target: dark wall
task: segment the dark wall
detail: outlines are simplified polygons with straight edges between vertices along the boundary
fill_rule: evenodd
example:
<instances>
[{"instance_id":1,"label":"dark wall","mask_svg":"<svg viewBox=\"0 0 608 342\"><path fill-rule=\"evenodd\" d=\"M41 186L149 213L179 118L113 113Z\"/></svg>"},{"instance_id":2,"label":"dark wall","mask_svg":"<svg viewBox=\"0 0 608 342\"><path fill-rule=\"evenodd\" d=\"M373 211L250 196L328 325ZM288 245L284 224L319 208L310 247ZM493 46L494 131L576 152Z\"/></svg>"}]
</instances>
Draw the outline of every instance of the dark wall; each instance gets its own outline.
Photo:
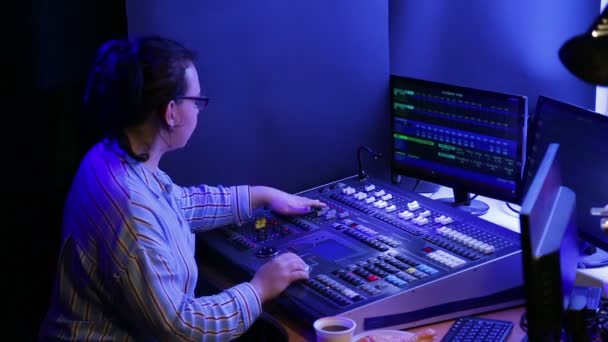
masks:
<instances>
[{"instance_id":1,"label":"dark wall","mask_svg":"<svg viewBox=\"0 0 608 342\"><path fill-rule=\"evenodd\" d=\"M566 40L587 30L599 14L600 0L587 1L571 0L558 1L542 0L529 1L525 0L497 1L474 0L470 1L435 1L389 0L390 67L392 73L429 80L528 96L530 113L534 110L538 95L544 95L595 110L595 87L587 84L574 77L559 61L558 50Z\"/></svg>"},{"instance_id":2,"label":"dark wall","mask_svg":"<svg viewBox=\"0 0 608 342\"><path fill-rule=\"evenodd\" d=\"M387 129L388 87L388 1L291 1L275 0L183 1L171 2L142 0L128 2L129 34L158 33L176 38L197 49L201 55L197 65L203 87L212 99L209 108L199 116L198 127L187 148L166 156L161 166L180 184L204 183L211 184L266 184L294 192L357 173L356 149L361 144L388 149Z\"/></svg>"},{"instance_id":3,"label":"dark wall","mask_svg":"<svg viewBox=\"0 0 608 342\"><path fill-rule=\"evenodd\" d=\"M10 326L22 340L35 340L40 322L48 307L60 242L60 226L63 203L77 165L84 152L92 143L87 135L89 128L86 119L80 116L81 99L88 68L99 44L107 39L127 36L125 1L88 1L64 0L59 1L32 1L31 6L22 6L18 24L9 34L19 33L22 44L18 57L19 82L16 86L19 97L17 115L13 112L8 134L16 134L18 138L11 141L10 150L15 153L15 158L7 158L9 172L14 172L10 179L9 186L17 194L11 198L10 216L16 218L8 226L20 236L11 243L16 252L10 261L16 264L16 274L10 284L17 287L18 292L25 292L16 305L17 324Z\"/></svg>"}]
</instances>

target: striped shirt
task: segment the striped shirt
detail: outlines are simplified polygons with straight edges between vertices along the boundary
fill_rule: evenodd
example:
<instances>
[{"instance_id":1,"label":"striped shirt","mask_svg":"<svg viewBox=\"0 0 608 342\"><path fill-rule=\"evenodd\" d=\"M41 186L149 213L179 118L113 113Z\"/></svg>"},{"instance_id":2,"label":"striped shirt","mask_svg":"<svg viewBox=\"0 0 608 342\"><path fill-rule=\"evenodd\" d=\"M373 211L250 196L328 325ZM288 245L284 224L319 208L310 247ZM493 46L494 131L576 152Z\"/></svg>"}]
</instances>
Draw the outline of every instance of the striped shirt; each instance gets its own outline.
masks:
<instances>
[{"instance_id":1,"label":"striped shirt","mask_svg":"<svg viewBox=\"0 0 608 342\"><path fill-rule=\"evenodd\" d=\"M194 233L232 223L241 224L249 219L252 211L249 186L228 187L216 186L181 187L174 184L163 171L154 172L129 156L114 143L106 140L95 145L84 158L74 179L65 207L61 248L51 304L40 330L40 340L115 341L153 340L198 341L229 340L242 334L256 319L262 311L260 298L250 283L241 283L214 296L194 297L198 274L194 253L195 242Z\"/></svg>"}]
</instances>

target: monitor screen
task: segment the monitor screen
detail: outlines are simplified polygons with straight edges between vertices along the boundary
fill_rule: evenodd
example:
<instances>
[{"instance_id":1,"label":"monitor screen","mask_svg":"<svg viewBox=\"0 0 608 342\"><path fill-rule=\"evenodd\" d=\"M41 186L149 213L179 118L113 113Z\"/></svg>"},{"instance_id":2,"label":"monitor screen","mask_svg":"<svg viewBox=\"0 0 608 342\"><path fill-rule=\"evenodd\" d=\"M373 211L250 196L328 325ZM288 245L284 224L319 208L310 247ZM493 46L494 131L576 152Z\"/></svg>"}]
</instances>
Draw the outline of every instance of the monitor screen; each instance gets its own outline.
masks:
<instances>
[{"instance_id":1,"label":"monitor screen","mask_svg":"<svg viewBox=\"0 0 608 342\"><path fill-rule=\"evenodd\" d=\"M608 252L608 234L601 229L600 217L591 215L590 210L594 207L604 207L608 202L608 117L580 107L543 96L539 96L537 102L535 113L530 118L528 139L529 145L524 177L526 189L536 173L547 147L551 143L559 143L562 163L561 172L564 185L576 192L577 208L577 223L580 236L587 241Z\"/></svg>"},{"instance_id":2,"label":"monitor screen","mask_svg":"<svg viewBox=\"0 0 608 342\"><path fill-rule=\"evenodd\" d=\"M575 218L575 195L573 191L562 185L560 173L560 144L551 144L542 158L537 172L524 196L520 213L520 221L526 305L527 331L529 341L561 341L564 312L564 297L570 295L574 286L579 256Z\"/></svg>"},{"instance_id":3,"label":"monitor screen","mask_svg":"<svg viewBox=\"0 0 608 342\"><path fill-rule=\"evenodd\" d=\"M527 98L523 96L470 88L399 76L391 74L390 85L391 92L392 146L392 172L451 187L458 203L468 199L468 194L473 193L519 204L522 196L522 176L527 118Z\"/></svg>"}]
</instances>

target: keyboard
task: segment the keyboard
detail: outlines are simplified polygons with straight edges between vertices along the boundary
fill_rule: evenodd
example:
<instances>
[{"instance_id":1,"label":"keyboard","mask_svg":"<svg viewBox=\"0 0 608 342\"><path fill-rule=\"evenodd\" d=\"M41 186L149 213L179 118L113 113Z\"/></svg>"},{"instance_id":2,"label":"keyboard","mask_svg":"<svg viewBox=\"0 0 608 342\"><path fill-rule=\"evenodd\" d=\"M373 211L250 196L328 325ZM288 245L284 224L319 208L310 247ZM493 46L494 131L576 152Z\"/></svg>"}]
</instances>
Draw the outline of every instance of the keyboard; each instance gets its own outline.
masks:
<instances>
[{"instance_id":1,"label":"keyboard","mask_svg":"<svg viewBox=\"0 0 608 342\"><path fill-rule=\"evenodd\" d=\"M489 342L501 342L506 341L514 326L513 322L508 321L491 319L476 317L461 317L456 320L445 336L441 341L444 342L457 342L461 341L474 342L478 341Z\"/></svg>"}]
</instances>

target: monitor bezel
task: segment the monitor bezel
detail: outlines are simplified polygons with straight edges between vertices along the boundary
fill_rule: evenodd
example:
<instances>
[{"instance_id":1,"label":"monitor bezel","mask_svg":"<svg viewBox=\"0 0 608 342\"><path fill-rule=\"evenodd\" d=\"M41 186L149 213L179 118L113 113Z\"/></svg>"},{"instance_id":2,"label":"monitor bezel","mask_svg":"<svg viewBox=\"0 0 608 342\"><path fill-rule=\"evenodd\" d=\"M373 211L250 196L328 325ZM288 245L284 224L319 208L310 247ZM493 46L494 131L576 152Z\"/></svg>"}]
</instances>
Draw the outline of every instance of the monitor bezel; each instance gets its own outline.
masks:
<instances>
[{"instance_id":1,"label":"monitor bezel","mask_svg":"<svg viewBox=\"0 0 608 342\"><path fill-rule=\"evenodd\" d=\"M484 196L517 204L520 204L523 196L523 175L526 156L527 122L528 124L528 98L524 95L507 93L433 81L423 79L391 74L389 83L390 99L391 144L390 148L391 154L391 173L406 176L452 188L454 192L464 192ZM488 187L488 184L483 182L474 183L471 179L458 177L448 173L432 172L428 172L428 169L416 168L410 165L406 166L402 165L394 159L395 149L393 135L395 132L395 124L394 119L396 116L393 104L395 100L395 96L393 91L395 81L400 81L402 80L427 85L438 86L460 92L465 92L477 95L492 96L501 99L513 98L518 100L519 106L518 110L520 114L519 121L520 122L519 129L521 138L517 147L520 163L520 177L515 180L515 191L511 193Z\"/></svg>"},{"instance_id":2,"label":"monitor bezel","mask_svg":"<svg viewBox=\"0 0 608 342\"><path fill-rule=\"evenodd\" d=\"M598 113L586 108L569 103L561 101L551 97L543 95L539 95L537 99L536 106L534 113L528 117L528 149L526 152L526 159L524 167L524 172L522 176L523 190L525 191L529 187L532 180L528 175L531 166L528 158L532 157L532 150L537 143L535 140L538 128L537 122L543 107L547 103L564 108L564 111L570 113L576 113L576 116L586 120L599 123L608 126L608 116ZM578 227L579 236L584 240L608 252L608 235L601 230L600 223L600 218L598 218L598 223L596 227ZM571 189L576 192L578 189ZM608 197L605 204L608 203ZM607 134L607 142L608 140L608 132ZM578 196L583 195L577 193Z\"/></svg>"},{"instance_id":3,"label":"monitor bezel","mask_svg":"<svg viewBox=\"0 0 608 342\"><path fill-rule=\"evenodd\" d=\"M575 223L576 209L576 196L573 191L562 184L560 168L559 144L550 144L544 154L538 171L522 200L520 215L520 230L522 250L522 258L526 296L526 313L528 341L559 341L563 335L565 311L564 298L570 295L575 283L578 259L563 253L570 252L578 253L577 232ZM571 273L563 274L565 265Z\"/></svg>"}]
</instances>

